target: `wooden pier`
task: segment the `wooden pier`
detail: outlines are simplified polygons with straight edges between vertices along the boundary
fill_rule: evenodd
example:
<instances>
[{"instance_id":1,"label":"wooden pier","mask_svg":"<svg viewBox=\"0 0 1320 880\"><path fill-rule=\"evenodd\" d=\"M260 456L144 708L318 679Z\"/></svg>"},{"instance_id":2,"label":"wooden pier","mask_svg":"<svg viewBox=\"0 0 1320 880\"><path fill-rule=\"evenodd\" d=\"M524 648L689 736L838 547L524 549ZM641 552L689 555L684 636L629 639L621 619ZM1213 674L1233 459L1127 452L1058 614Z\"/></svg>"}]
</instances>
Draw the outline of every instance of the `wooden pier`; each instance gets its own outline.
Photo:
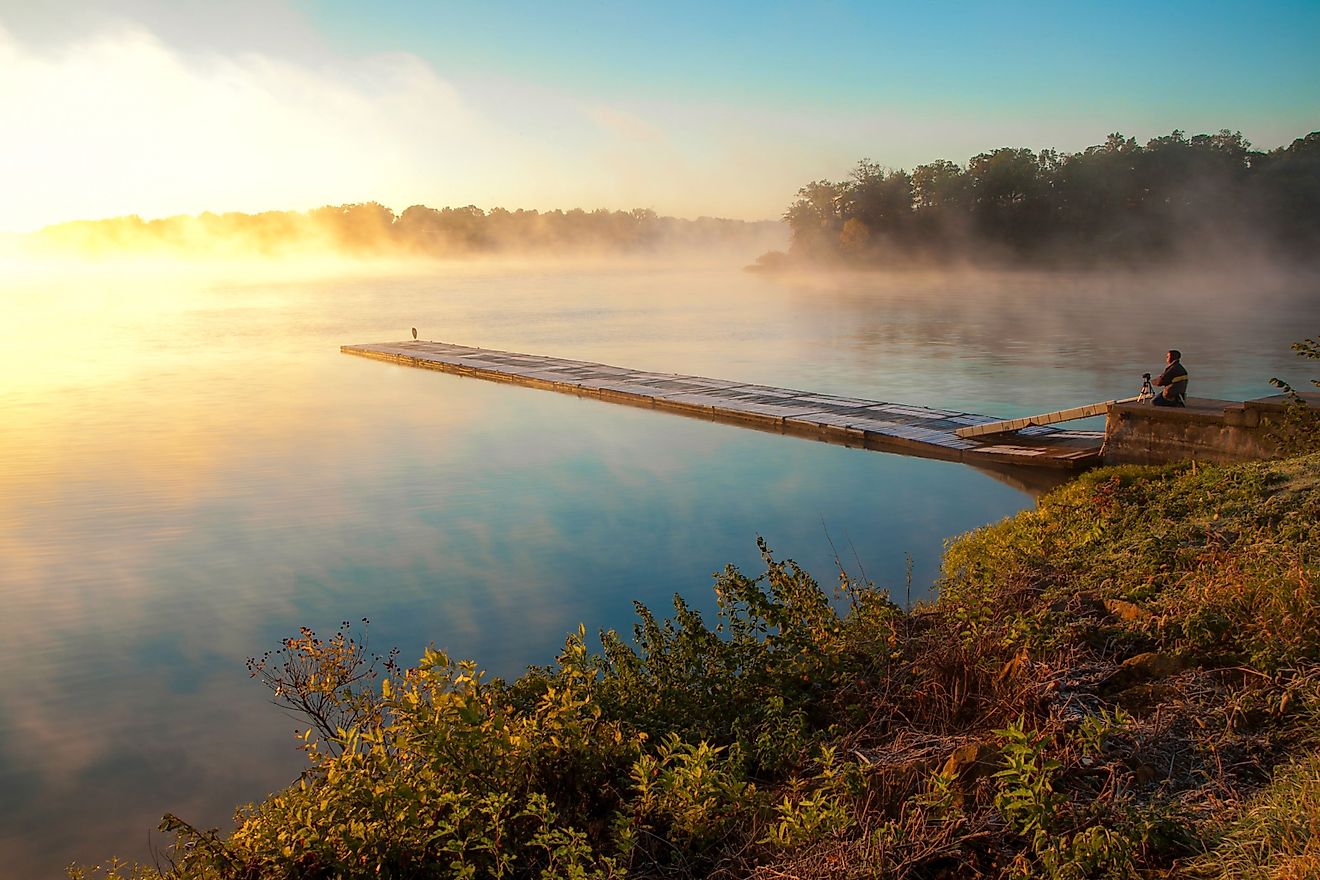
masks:
<instances>
[{"instance_id":1,"label":"wooden pier","mask_svg":"<svg viewBox=\"0 0 1320 880\"><path fill-rule=\"evenodd\" d=\"M345 353L416 367L566 393L821 440L837 444L982 465L1030 466L1072 471L1099 464L1104 432L1061 430L1040 425L1025 426L1013 434L959 437L958 429L999 423L995 417L677 374L647 372L596 363L435 342L409 341L393 343L341 346Z\"/></svg>"}]
</instances>

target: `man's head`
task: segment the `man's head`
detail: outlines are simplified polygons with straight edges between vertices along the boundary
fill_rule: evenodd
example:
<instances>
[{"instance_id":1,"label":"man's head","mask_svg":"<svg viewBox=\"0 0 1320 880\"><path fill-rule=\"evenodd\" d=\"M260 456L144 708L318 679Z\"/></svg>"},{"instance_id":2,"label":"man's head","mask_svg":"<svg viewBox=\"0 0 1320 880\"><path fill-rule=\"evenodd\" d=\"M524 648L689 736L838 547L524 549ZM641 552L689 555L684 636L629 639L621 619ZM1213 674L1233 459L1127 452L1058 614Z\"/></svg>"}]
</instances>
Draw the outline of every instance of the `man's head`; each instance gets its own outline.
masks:
<instances>
[{"instance_id":1,"label":"man's head","mask_svg":"<svg viewBox=\"0 0 1320 880\"><path fill-rule=\"evenodd\" d=\"M1171 364L1181 359L1181 353L1177 350L1169 350L1166 355L1166 363Z\"/></svg>"}]
</instances>

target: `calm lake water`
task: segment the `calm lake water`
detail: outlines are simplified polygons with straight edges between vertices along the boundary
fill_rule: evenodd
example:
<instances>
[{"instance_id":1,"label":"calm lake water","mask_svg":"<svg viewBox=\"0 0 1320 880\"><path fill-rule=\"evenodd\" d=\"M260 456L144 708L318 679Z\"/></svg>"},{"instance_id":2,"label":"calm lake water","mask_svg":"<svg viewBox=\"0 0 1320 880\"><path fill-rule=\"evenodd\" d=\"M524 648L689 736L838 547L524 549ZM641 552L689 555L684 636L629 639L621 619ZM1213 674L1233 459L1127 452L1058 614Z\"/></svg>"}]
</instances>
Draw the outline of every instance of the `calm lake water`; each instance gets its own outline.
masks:
<instances>
[{"instance_id":1,"label":"calm lake water","mask_svg":"<svg viewBox=\"0 0 1320 880\"><path fill-rule=\"evenodd\" d=\"M1268 376L1311 377L1287 344L1320 330L1320 284L1261 276L899 275L787 280L740 272L737 258L720 265L484 266L187 268L145 265L7 266L0 293L0 598L4 618L0 657L0 862L7 876L57 876L69 861L149 857L150 832L167 810L202 826L228 826L232 808L290 782L301 765L286 719L247 676L243 664L304 624L329 633L342 620L369 618L371 645L415 659L430 642L506 678L552 658L570 629L630 628L635 598L665 612L674 592L709 610L711 575L728 563L759 572L756 535L831 585L841 563L903 597L907 556L913 560L913 599L928 595L944 539L1032 505L1034 499L1005 480L966 466L862 451L566 396L388 365L340 354L340 344L424 338L1007 416L1129 395L1170 346L1183 349L1195 396L1236 397L1270 394Z\"/></svg>"}]
</instances>

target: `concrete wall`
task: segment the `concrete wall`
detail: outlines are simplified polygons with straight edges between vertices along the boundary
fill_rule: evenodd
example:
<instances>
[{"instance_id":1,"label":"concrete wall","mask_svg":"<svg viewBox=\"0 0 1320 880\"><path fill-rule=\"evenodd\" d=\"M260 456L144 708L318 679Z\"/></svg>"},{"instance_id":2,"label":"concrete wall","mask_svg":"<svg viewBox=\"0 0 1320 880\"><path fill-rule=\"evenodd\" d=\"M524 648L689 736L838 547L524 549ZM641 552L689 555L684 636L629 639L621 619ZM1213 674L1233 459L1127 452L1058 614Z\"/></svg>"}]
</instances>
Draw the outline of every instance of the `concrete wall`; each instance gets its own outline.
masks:
<instances>
[{"instance_id":1,"label":"concrete wall","mask_svg":"<svg viewBox=\"0 0 1320 880\"><path fill-rule=\"evenodd\" d=\"M1115 404L1109 408L1106 418L1106 438L1102 458L1105 464L1131 463L1154 464L1191 459L1212 462L1233 462L1265 459L1279 455L1278 428L1286 403L1282 395L1243 402L1189 399L1187 408L1154 407L1150 404ZM1313 409L1320 409L1320 394L1303 395Z\"/></svg>"}]
</instances>

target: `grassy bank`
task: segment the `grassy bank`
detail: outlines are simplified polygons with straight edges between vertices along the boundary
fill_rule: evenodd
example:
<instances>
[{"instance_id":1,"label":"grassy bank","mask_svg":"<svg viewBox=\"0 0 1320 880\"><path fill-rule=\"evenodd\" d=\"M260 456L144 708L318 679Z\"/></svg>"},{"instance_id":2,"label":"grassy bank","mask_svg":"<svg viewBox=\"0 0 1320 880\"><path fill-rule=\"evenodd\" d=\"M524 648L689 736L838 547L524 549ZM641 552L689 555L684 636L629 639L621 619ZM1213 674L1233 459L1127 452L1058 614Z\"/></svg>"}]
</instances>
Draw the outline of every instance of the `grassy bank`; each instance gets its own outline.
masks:
<instances>
[{"instance_id":1,"label":"grassy bank","mask_svg":"<svg viewBox=\"0 0 1320 880\"><path fill-rule=\"evenodd\" d=\"M556 663L506 684L432 650L412 669L368 655L348 630L323 640L304 632L252 666L278 702L307 717L307 771L291 788L237 812L234 828L221 834L167 816L162 827L176 837L169 876L198 878L387 877L937 877L1314 876L1320 865L1320 725L1320 454L1269 463L1215 467L1118 468L1093 472L1043 499L1037 509L963 536L948 546L939 600L905 613L882 590L844 578L830 591L764 547L765 572L753 578L730 567L717 580L719 618L710 622L678 601L667 621L640 607L635 637L572 635ZM74 871L76 876L157 876L150 869L114 867Z\"/></svg>"}]
</instances>

